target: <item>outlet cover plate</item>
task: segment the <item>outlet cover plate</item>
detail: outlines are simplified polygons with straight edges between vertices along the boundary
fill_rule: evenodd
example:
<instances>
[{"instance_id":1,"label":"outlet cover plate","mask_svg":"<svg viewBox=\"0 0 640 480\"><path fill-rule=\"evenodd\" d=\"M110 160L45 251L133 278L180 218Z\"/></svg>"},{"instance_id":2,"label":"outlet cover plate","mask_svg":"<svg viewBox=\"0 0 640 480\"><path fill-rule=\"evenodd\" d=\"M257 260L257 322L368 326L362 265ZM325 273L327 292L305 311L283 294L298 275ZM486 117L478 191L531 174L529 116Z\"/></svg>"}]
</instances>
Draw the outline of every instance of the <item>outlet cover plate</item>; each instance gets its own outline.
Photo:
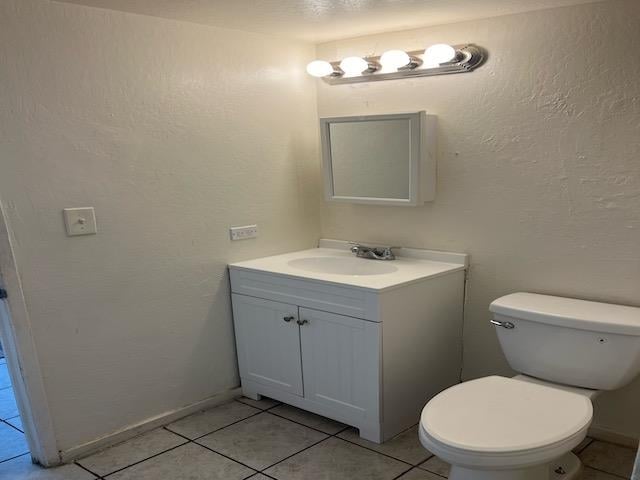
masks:
<instances>
[{"instance_id":1,"label":"outlet cover plate","mask_svg":"<svg viewBox=\"0 0 640 480\"><path fill-rule=\"evenodd\" d=\"M241 240L258 237L258 226L254 224L255 225L250 225L235 227L230 227L230 237L232 241Z\"/></svg>"}]
</instances>

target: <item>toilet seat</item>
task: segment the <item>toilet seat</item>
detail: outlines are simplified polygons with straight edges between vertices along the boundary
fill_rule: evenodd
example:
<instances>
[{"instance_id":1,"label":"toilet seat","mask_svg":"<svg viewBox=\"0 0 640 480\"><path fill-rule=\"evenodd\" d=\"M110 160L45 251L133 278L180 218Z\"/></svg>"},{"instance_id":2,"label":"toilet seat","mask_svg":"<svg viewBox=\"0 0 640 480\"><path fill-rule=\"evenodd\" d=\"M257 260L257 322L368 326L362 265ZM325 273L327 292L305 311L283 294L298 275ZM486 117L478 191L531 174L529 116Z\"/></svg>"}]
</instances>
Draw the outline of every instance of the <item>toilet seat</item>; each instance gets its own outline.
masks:
<instances>
[{"instance_id":1,"label":"toilet seat","mask_svg":"<svg viewBox=\"0 0 640 480\"><path fill-rule=\"evenodd\" d=\"M591 422L593 411L590 399L582 395L550 386L497 376L492 376L459 384L442 392L432 399L423 409L420 424L420 439L426 448L450 463L474 468L514 468L540 464L558 458L582 441Z\"/></svg>"}]
</instances>

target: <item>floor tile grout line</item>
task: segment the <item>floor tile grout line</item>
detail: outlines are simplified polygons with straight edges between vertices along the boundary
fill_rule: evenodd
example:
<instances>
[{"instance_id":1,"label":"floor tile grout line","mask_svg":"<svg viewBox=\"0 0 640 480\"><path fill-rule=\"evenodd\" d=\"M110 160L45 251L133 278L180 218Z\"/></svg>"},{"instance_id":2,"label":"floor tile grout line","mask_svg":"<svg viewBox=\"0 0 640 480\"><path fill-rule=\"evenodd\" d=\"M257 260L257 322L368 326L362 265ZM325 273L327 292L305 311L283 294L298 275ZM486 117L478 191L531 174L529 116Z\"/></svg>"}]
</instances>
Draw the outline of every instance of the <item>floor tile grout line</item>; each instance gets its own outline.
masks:
<instances>
[{"instance_id":1,"label":"floor tile grout line","mask_svg":"<svg viewBox=\"0 0 640 480\"><path fill-rule=\"evenodd\" d=\"M366 446L364 446L352 441L341 437L336 437L341 440L360 447L373 452L395 460L403 463L407 465L411 465L412 467L416 467L420 465L430 459L435 455L425 449L430 455L416 464L413 464L404 460L394 457L391 455L387 454Z\"/></svg>"},{"instance_id":2,"label":"floor tile grout line","mask_svg":"<svg viewBox=\"0 0 640 480\"><path fill-rule=\"evenodd\" d=\"M322 431L318 429L291 419L268 411L283 404L281 403L238 421L214 431L191 440L195 442L210 434L220 431L230 426L241 422L247 419L257 416L261 413L268 413L274 416L291 422L329 436L324 439L279 461L258 472L261 473L270 468L316 445L329 438L334 437L356 446L357 446L410 466L413 468L432 458L434 455L430 453L428 457L422 460L415 465L411 463L384 453L337 436L352 427L347 425L339 431L332 434ZM413 425L399 433L401 434L415 426ZM221 454L216 450L206 447L218 454ZM238 461L230 457L226 457L234 461ZM248 405L237 399L235 400L239 402ZM177 434L184 438L188 438L183 435ZM204 446L199 443L198 445ZM170 430L173 433L177 433ZM425 469L422 470L430 471Z\"/></svg>"},{"instance_id":3,"label":"floor tile grout line","mask_svg":"<svg viewBox=\"0 0 640 480\"><path fill-rule=\"evenodd\" d=\"M86 471L94 476L96 478L93 480L103 480L102 477L86 468L80 465L75 462L66 465L74 465ZM8 462L8 461L16 459L30 454L30 452L26 452L26 453L19 455L16 456L6 460L0 461L0 463ZM45 469L45 467L43 467L37 464L33 464L36 465L40 468Z\"/></svg>"},{"instance_id":4,"label":"floor tile grout line","mask_svg":"<svg viewBox=\"0 0 640 480\"><path fill-rule=\"evenodd\" d=\"M130 464L126 466L110 472L106 474L101 475L102 478L107 477L111 475L136 465L152 458L154 458L165 453L176 449L190 442L191 441L187 441L180 444L160 452L145 458L144 459ZM79 465L86 469L87 468L80 464L81 459L74 462ZM84 457L87 458L89 457Z\"/></svg>"},{"instance_id":5,"label":"floor tile grout line","mask_svg":"<svg viewBox=\"0 0 640 480\"><path fill-rule=\"evenodd\" d=\"M633 450L633 447L629 447L625 445L621 445L606 441L592 438L591 437L589 443L579 450L573 451L574 454L578 456L584 452L595 443L601 443L622 448L629 448ZM580 458L582 465L586 468L588 468L599 472L604 473L620 478L628 479L631 477L618 474L598 467L593 466L585 462Z\"/></svg>"},{"instance_id":6,"label":"floor tile grout line","mask_svg":"<svg viewBox=\"0 0 640 480\"><path fill-rule=\"evenodd\" d=\"M267 470L307 450L314 447L319 444L330 439L331 438L335 438L357 446L361 446L336 436L350 428L350 426L346 426L346 427L339 431L334 434L324 434L328 436L324 439L319 441L279 461L269 466L264 469L259 471L259 473L263 473ZM409 470L414 466L409 463L394 458L384 454L380 454L401 462L412 467ZM298 424L306 427L307 426L291 420L294 423L298 423ZM376 453L380 453L373 450L370 450Z\"/></svg>"},{"instance_id":7,"label":"floor tile grout line","mask_svg":"<svg viewBox=\"0 0 640 480\"><path fill-rule=\"evenodd\" d=\"M0 460L0 464L13 460L22 456L26 455L30 453L28 450L27 452L19 454L9 458L2 460Z\"/></svg>"},{"instance_id":8,"label":"floor tile grout line","mask_svg":"<svg viewBox=\"0 0 640 480\"><path fill-rule=\"evenodd\" d=\"M188 442L194 442L195 440L189 438L182 434L175 432L172 431L167 428L167 426L164 426L160 428L168 431L182 438Z\"/></svg>"},{"instance_id":9,"label":"floor tile grout line","mask_svg":"<svg viewBox=\"0 0 640 480\"><path fill-rule=\"evenodd\" d=\"M193 442L213 452L231 460L255 471L269 477L270 478L274 478L263 472L269 469L282 462L317 445L335 436L336 435L330 435L323 432L320 432L327 436L326 437L296 452L262 469L257 469L241 462L208 446L202 444L195 441ZM346 430L349 427L345 427L342 431ZM297 424L305 427L305 425Z\"/></svg>"},{"instance_id":10,"label":"floor tile grout line","mask_svg":"<svg viewBox=\"0 0 640 480\"><path fill-rule=\"evenodd\" d=\"M347 426L338 431L332 434L318 429L302 423L298 421L276 414L272 412L268 412L269 414L282 419L289 421L293 423L310 429L322 434L326 435L330 437L334 437L339 434L351 427Z\"/></svg>"},{"instance_id":11,"label":"floor tile grout line","mask_svg":"<svg viewBox=\"0 0 640 480\"><path fill-rule=\"evenodd\" d=\"M316 442L306 447L301 450L294 453L268 466L263 469L259 470L259 473L263 473L267 470L297 455L318 445L321 443L326 441L335 436L331 435Z\"/></svg>"},{"instance_id":12,"label":"floor tile grout line","mask_svg":"<svg viewBox=\"0 0 640 480\"><path fill-rule=\"evenodd\" d=\"M170 432L192 441L198 440L206 436L224 429L248 419L259 415L266 412L266 410L261 410L246 417L207 433L199 436L192 439L186 436L175 431L170 429L170 424L164 425L162 428Z\"/></svg>"},{"instance_id":13,"label":"floor tile grout line","mask_svg":"<svg viewBox=\"0 0 640 480\"><path fill-rule=\"evenodd\" d=\"M235 401L251 407L254 408L260 409L262 411L266 411L281 405L283 405L282 401L277 403L278 404L273 405L270 407L262 409L262 408L253 405L249 403L246 403L240 399L244 397L237 397L233 400ZM254 400L254 402L260 402L255 400ZM253 399L248 399L251 400Z\"/></svg>"},{"instance_id":14,"label":"floor tile grout line","mask_svg":"<svg viewBox=\"0 0 640 480\"><path fill-rule=\"evenodd\" d=\"M261 475L261 473L259 472L255 472L250 475L246 477L244 477L240 480L249 480L257 475Z\"/></svg>"},{"instance_id":15,"label":"floor tile grout line","mask_svg":"<svg viewBox=\"0 0 640 480\"><path fill-rule=\"evenodd\" d=\"M589 437L589 441L583 446L578 450L573 451L574 454L577 455L583 452L590 446L594 443L594 439L590 438Z\"/></svg>"},{"instance_id":16,"label":"floor tile grout line","mask_svg":"<svg viewBox=\"0 0 640 480\"><path fill-rule=\"evenodd\" d=\"M197 445L210 451L226 458L232 461L248 468L254 472L248 478L260 472L254 468L247 465L237 460L215 450L205 445L199 443L195 440L189 439L183 435L175 433L177 435L189 441L184 444L191 443ZM162 427L165 428L167 427ZM176 432L171 432L174 433ZM203 437L198 437L201 438Z\"/></svg>"},{"instance_id":17,"label":"floor tile grout line","mask_svg":"<svg viewBox=\"0 0 640 480\"><path fill-rule=\"evenodd\" d=\"M31 452L27 452L27 453L22 454L12 458L13 459L21 457L29 454Z\"/></svg>"},{"instance_id":18,"label":"floor tile grout line","mask_svg":"<svg viewBox=\"0 0 640 480\"><path fill-rule=\"evenodd\" d=\"M433 454L415 465L387 454L337 436L352 427L347 426L332 434L299 422L270 411L282 405L282 402L265 409L260 409L236 399L238 402L259 410L253 414L230 424L192 439L170 429L168 425L161 427L171 433L176 435L185 440L185 442L172 448L163 451L109 473L103 476L109 476L126 469L175 449L188 443L194 443L223 456L256 472L256 469L203 445L196 442L206 436L224 429L238 423L261 414L267 412L274 416L312 430L327 436L321 440L281 460L261 470L257 470L257 473L262 473L266 470L333 437L351 444L411 466L405 473L416 467L433 456ZM98 478L102 478L101 476L90 470L78 462L74 463ZM19 432L20 430L4 421ZM404 431L414 427L412 426Z\"/></svg>"},{"instance_id":19,"label":"floor tile grout line","mask_svg":"<svg viewBox=\"0 0 640 480\"><path fill-rule=\"evenodd\" d=\"M414 469L416 467L412 467L404 471L398 475L392 478L394 479L391 480L396 480L400 479L400 478Z\"/></svg>"},{"instance_id":20,"label":"floor tile grout line","mask_svg":"<svg viewBox=\"0 0 640 480\"><path fill-rule=\"evenodd\" d=\"M24 434L24 431L15 426L7 421L12 419L8 419L6 420L2 419L1 418L0 423L4 423L10 427ZM15 417L14 417L12 418L17 418Z\"/></svg>"},{"instance_id":21,"label":"floor tile grout line","mask_svg":"<svg viewBox=\"0 0 640 480\"><path fill-rule=\"evenodd\" d=\"M267 411L286 404L283 403L275 400L273 400L277 402L276 404L269 407L264 410Z\"/></svg>"},{"instance_id":22,"label":"floor tile grout line","mask_svg":"<svg viewBox=\"0 0 640 480\"><path fill-rule=\"evenodd\" d=\"M185 440L185 442L174 447L148 457L144 459L108 473L99 478L107 477L143 462L190 443L194 443L226 458L250 469L255 472L251 476L262 472L233 458L223 454L211 448L201 444L196 441L206 436L224 429L230 426L259 415L266 412L271 409L281 405L281 403L268 408L255 413L249 416L201 436L194 439L189 438L168 428L170 424L159 428L161 428ZM332 435L294 421L269 412L272 415L284 419L326 435L327 437L300 451L265 468L265 470L289 458L294 455L314 446L329 438L341 433L350 427L346 425L344 428ZM75 464L86 470L93 475L98 475L76 461Z\"/></svg>"},{"instance_id":23,"label":"floor tile grout line","mask_svg":"<svg viewBox=\"0 0 640 480\"><path fill-rule=\"evenodd\" d=\"M434 475L440 478L448 479L448 477L436 472L431 471L420 467L413 467L416 468L419 470L424 471L432 475Z\"/></svg>"},{"instance_id":24,"label":"floor tile grout line","mask_svg":"<svg viewBox=\"0 0 640 480\"><path fill-rule=\"evenodd\" d=\"M268 466L261 470L254 468L204 445L199 444L194 440L172 431L163 426L163 428L187 441L186 442L151 456L122 468L101 476L90 470L77 462L75 464L98 478L96 480L102 480L106 477L156 457L182 446L192 443L218 454L255 472L244 479L246 480L258 474L262 474L270 478L275 478L265 473L265 471L294 456L316 446L332 437L363 448L401 462L411 467L393 479L396 480L415 468L419 468L420 470L427 471L442 478L447 478L439 474L404 461L391 456L336 436L352 427L347 426L334 434L327 434L318 430L313 429L328 436L325 438L273 464ZM585 465L589 468L604 473L623 479L629 478L611 472ZM0 462L8 461L28 454L28 452ZM294 423L308 428L312 428L294 421L281 417ZM419 465L435 456L432 453L429 457L418 464ZM251 416L259 415L262 411ZM243 420L241 420L233 423L237 423Z\"/></svg>"},{"instance_id":25,"label":"floor tile grout line","mask_svg":"<svg viewBox=\"0 0 640 480\"><path fill-rule=\"evenodd\" d=\"M258 475L262 475L268 478L268 479L277 480L278 480L277 478L263 472L258 472L253 476ZM251 478L250 476L249 479Z\"/></svg>"},{"instance_id":26,"label":"floor tile grout line","mask_svg":"<svg viewBox=\"0 0 640 480\"><path fill-rule=\"evenodd\" d=\"M326 440L329 438L334 437L356 446L363 448L372 452L400 462L412 467L403 474L414 468L420 468L420 470L426 471L440 476L440 475L425 468L421 468L418 466L429 460L435 456L435 455L425 449L429 454L428 456L420 461L416 464L411 463L393 456L379 451L374 449L343 438L338 436L341 433L351 428L356 428L347 425L342 429L334 434L330 434L288 418L282 416L272 412L269 412L270 414L290 421L297 424L314 430L318 432L330 436L324 440ZM274 464L267 468L267 469L272 467L291 457L290 456ZM399 435L409 430L416 425L412 425L398 434ZM322 442L319 442L307 448L314 446ZM307 449L305 448L297 453L300 453ZM274 406L267 410L277 407ZM264 473L263 469L260 473Z\"/></svg>"},{"instance_id":27,"label":"floor tile grout line","mask_svg":"<svg viewBox=\"0 0 640 480\"><path fill-rule=\"evenodd\" d=\"M590 465L585 462L580 458L583 466L593 470L613 476L622 479L629 480L630 476L619 475L619 474ZM573 453L578 456L585 451L590 447L598 442L615 446L623 448L630 448L632 447L627 447L613 443L600 440L594 438L590 438L590 442L577 452Z\"/></svg>"},{"instance_id":28,"label":"floor tile grout line","mask_svg":"<svg viewBox=\"0 0 640 480\"><path fill-rule=\"evenodd\" d=\"M274 478L264 472L287 460L332 438L336 438L345 442L400 462L410 467L398 476L394 477L394 480L399 478L416 468L433 474L442 478L447 478L426 468L419 466L435 456L429 452L429 456L416 464L409 462L338 436L353 427L347 425L335 433L331 434L308 425L299 422L270 411L282 405L282 402L265 409L261 409L243 402L236 398L235 401L242 404L259 410L251 415L192 439L170 429L170 424L160 427L163 429L185 440L185 442L163 451L101 476L93 472L76 461L75 464L100 479L104 480L104 478L139 464L190 443L195 444L249 469L253 472L246 479L261 473L269 478ZM293 423L325 435L326 437L266 467L262 469L257 469L235 459L212 448L197 442L206 436L267 412L273 416ZM585 466L596 471L614 476L618 478L627 480L627 477L585 464ZM575 453L581 453L594 443L595 439L591 439L588 443ZM1 461L1 463L29 454L29 452ZM19 431L16 427L3 420L2 422ZM414 427L414 425L404 430L401 434Z\"/></svg>"},{"instance_id":29,"label":"floor tile grout line","mask_svg":"<svg viewBox=\"0 0 640 480\"><path fill-rule=\"evenodd\" d=\"M310 426L300 422L273 412L270 411L266 413L268 413L271 415L275 416L282 419L288 420L299 425L304 426L320 433L333 436L338 434L341 433L351 427L347 426L343 428L339 431L335 433L330 433L319 429L315 427ZM325 418L327 417L322 417Z\"/></svg>"},{"instance_id":30,"label":"floor tile grout line","mask_svg":"<svg viewBox=\"0 0 640 480\"><path fill-rule=\"evenodd\" d=\"M434 458L439 458L434 454L430 453L430 456L425 460L416 465L415 466L415 467L433 474L443 477L440 473L430 470L426 467L420 466L422 465L428 461ZM447 478L449 477L445 477L443 478Z\"/></svg>"},{"instance_id":31,"label":"floor tile grout line","mask_svg":"<svg viewBox=\"0 0 640 480\"><path fill-rule=\"evenodd\" d=\"M78 461L74 461L73 464L84 470L93 475L98 479L102 480L103 477L86 467L85 467L77 462Z\"/></svg>"},{"instance_id":32,"label":"floor tile grout line","mask_svg":"<svg viewBox=\"0 0 640 480\"><path fill-rule=\"evenodd\" d=\"M329 433L291 419L270 411L272 409L283 404L281 404L270 407L269 409L261 410L249 416L209 432L194 438L190 438L171 429L169 424L161 427L175 434L192 441L200 440L204 437L220 431L254 417L264 413L268 413L274 416L313 430L323 434L333 436L343 432L351 426L346 426L334 434Z\"/></svg>"},{"instance_id":33,"label":"floor tile grout line","mask_svg":"<svg viewBox=\"0 0 640 480\"><path fill-rule=\"evenodd\" d=\"M185 442L168 449L158 453L145 458L145 459L138 461L117 470L115 470L106 474L102 475L102 478L105 478L116 473L144 462L159 456L176 449L190 443L190 440Z\"/></svg>"},{"instance_id":34,"label":"floor tile grout line","mask_svg":"<svg viewBox=\"0 0 640 480\"><path fill-rule=\"evenodd\" d=\"M619 478L623 479L628 480L631 478L629 477L623 476L618 474L595 467L588 465L583 462L583 466L593 470L613 476Z\"/></svg>"},{"instance_id":35,"label":"floor tile grout line","mask_svg":"<svg viewBox=\"0 0 640 480\"><path fill-rule=\"evenodd\" d=\"M191 442L212 452L241 465L252 470L254 472L251 476L261 472L257 469L246 464L233 458L210 447L196 442L196 441Z\"/></svg>"}]
</instances>

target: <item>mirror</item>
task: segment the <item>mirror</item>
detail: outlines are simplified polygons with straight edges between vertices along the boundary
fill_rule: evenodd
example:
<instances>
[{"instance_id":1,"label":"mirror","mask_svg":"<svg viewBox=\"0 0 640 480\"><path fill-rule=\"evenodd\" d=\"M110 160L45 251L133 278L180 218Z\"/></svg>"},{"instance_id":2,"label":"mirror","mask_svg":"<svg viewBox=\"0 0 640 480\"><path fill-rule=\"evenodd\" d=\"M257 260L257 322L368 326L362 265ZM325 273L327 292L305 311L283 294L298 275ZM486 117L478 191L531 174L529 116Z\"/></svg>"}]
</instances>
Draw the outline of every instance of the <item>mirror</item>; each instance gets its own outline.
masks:
<instances>
[{"instance_id":1,"label":"mirror","mask_svg":"<svg viewBox=\"0 0 640 480\"><path fill-rule=\"evenodd\" d=\"M420 188L429 186L423 177L429 173L428 148L423 144L430 124L435 128L435 118L419 111L418 113L328 118L321 119L321 129L326 196L327 200L357 203L368 203L394 205L417 205L420 201L431 200L430 193ZM435 182L435 170L431 176Z\"/></svg>"}]
</instances>

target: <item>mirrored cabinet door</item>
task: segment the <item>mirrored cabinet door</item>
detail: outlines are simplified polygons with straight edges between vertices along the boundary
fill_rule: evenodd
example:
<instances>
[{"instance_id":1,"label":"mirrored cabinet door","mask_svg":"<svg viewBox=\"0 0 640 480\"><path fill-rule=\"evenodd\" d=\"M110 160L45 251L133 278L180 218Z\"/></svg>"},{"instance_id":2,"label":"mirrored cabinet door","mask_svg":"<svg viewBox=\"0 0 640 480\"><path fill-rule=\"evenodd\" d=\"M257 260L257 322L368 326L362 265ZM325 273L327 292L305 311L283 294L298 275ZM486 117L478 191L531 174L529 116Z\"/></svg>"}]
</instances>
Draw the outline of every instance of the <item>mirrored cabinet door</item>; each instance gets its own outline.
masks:
<instances>
[{"instance_id":1,"label":"mirrored cabinet door","mask_svg":"<svg viewBox=\"0 0 640 480\"><path fill-rule=\"evenodd\" d=\"M321 119L321 128L326 199L330 201L414 206L433 199L435 191L435 117L422 112L415 113L325 118Z\"/></svg>"}]
</instances>

